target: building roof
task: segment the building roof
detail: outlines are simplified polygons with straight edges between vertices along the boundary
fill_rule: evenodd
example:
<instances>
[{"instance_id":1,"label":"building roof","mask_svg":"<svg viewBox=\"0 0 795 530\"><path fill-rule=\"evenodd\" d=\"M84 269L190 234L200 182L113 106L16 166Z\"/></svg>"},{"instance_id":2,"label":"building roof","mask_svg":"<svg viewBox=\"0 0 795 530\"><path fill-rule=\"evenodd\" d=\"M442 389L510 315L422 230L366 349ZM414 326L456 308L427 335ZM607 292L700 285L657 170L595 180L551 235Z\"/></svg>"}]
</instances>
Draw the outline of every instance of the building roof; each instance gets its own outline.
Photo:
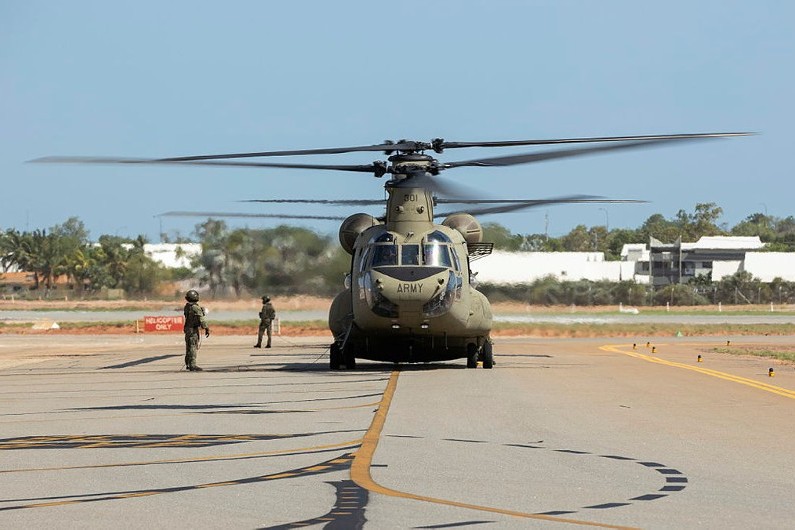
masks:
<instances>
[{"instance_id":1,"label":"building roof","mask_svg":"<svg viewBox=\"0 0 795 530\"><path fill-rule=\"evenodd\" d=\"M764 244L758 236L703 236L697 242L689 243L682 243L680 248L688 250L715 250L719 249L724 250L757 250L763 248Z\"/></svg>"}]
</instances>

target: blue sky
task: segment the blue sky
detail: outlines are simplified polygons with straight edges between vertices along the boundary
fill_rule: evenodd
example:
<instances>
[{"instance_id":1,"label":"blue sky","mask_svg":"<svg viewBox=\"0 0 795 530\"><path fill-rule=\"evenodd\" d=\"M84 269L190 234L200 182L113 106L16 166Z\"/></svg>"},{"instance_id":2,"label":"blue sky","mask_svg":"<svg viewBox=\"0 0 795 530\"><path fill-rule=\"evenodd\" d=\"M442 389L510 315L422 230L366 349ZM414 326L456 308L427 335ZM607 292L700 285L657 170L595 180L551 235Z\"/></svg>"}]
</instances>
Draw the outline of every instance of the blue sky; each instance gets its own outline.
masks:
<instances>
[{"instance_id":1,"label":"blue sky","mask_svg":"<svg viewBox=\"0 0 795 530\"><path fill-rule=\"evenodd\" d=\"M28 1L6 0L0 4L0 173L3 185L0 228L43 229L78 215L95 238L101 234L144 235L157 242L159 230L188 236L199 219L160 218L155 215L171 210L297 212L295 207L260 207L235 201L260 198L382 198L384 182L363 174L295 170L26 164L27 160L49 155L162 156L375 144L387 139L470 141L717 131L759 131L761 135L503 168L459 168L443 175L491 198L546 198L575 193L651 201L640 205L571 205L486 217L520 233L537 233L564 234L579 224L634 228L655 212L669 217L700 202L715 202L725 210L721 221L731 226L757 211L779 217L793 215L793 162L790 130L794 125L795 3L786 1L460 1L346 2ZM529 151L533 149L452 149L437 157L443 162ZM365 164L385 157L359 153L301 160L313 163ZM228 220L231 226L269 227L280 223L273 220ZM335 222L294 223L335 235ZM312 214L349 214L351 208L306 208Z\"/></svg>"}]
</instances>

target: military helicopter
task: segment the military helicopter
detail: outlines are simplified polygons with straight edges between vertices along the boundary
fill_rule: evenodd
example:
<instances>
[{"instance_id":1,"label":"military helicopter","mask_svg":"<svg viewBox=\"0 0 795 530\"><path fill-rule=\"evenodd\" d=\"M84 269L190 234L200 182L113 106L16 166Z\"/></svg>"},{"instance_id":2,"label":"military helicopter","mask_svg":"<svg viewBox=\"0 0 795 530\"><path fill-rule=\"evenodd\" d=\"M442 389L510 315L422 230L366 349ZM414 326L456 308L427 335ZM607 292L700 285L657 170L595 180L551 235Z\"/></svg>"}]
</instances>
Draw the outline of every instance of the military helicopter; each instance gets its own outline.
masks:
<instances>
[{"instance_id":1,"label":"military helicopter","mask_svg":"<svg viewBox=\"0 0 795 530\"><path fill-rule=\"evenodd\" d=\"M330 346L329 365L331 369L354 369L358 359L403 363L443 361L465 358L467 368L475 368L480 360L485 369L493 368L492 313L488 299L474 287L471 261L490 254L494 244L482 241L483 232L475 215L503 213L551 204L605 202L645 202L576 195L547 199L481 199L466 197L437 177L441 172L460 167L499 167L647 147L667 143L749 135L741 132L474 142L451 142L438 138L428 142L403 140L363 146L189 156L168 158L46 157L35 162L206 165L222 167L291 168L369 173L376 177L391 176L385 183L386 201L354 200L270 199L248 201L266 203L334 204L352 206L385 205L382 217L360 212L349 217L173 211L162 214L173 216L251 217L342 220L338 236L343 249L351 255L351 268L345 280L345 289L334 298L329 311L329 326L335 340ZM561 144L593 144L599 145L442 163L426 152L442 153L447 149L477 147L508 147ZM307 164L228 160L261 157L344 154L352 152L383 152L389 159L364 165ZM436 206L455 203L464 207L446 212L435 212Z\"/></svg>"}]
</instances>

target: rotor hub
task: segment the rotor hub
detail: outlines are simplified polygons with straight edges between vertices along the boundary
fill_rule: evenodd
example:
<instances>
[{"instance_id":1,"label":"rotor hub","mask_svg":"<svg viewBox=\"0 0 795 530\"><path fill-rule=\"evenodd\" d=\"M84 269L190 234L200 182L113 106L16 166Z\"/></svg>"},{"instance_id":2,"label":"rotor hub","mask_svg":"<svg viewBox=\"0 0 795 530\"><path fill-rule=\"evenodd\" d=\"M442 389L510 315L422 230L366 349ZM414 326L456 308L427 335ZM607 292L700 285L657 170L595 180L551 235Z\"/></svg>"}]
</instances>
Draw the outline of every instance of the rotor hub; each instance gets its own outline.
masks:
<instances>
[{"instance_id":1,"label":"rotor hub","mask_svg":"<svg viewBox=\"0 0 795 530\"><path fill-rule=\"evenodd\" d=\"M401 180L417 174L438 174L438 164L437 160L430 156L422 154L400 154L391 156L388 160L391 164L390 171L396 180Z\"/></svg>"}]
</instances>

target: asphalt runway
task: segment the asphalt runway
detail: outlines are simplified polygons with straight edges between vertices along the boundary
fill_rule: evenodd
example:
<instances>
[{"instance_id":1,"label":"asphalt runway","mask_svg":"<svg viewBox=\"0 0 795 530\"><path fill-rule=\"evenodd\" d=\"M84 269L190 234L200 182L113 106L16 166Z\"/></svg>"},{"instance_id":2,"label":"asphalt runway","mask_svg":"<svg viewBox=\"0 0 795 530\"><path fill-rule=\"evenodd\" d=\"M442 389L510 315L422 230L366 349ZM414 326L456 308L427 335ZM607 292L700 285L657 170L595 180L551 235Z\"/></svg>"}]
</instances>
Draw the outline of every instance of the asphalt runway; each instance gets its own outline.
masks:
<instances>
[{"instance_id":1,"label":"asphalt runway","mask_svg":"<svg viewBox=\"0 0 795 530\"><path fill-rule=\"evenodd\" d=\"M728 338L673 338L649 343L624 339L550 340L521 337L496 341L494 370L466 369L464 361L400 367L360 361L358 371L328 372L325 339L275 337L272 350L252 350L253 337L212 337L203 343L199 357L204 373L183 371L184 344L180 335L108 336L0 335L0 528L560 528L576 526L662 528L786 528L795 520L795 366L714 353ZM729 337L734 345L791 342L791 338Z\"/></svg>"}]
</instances>

